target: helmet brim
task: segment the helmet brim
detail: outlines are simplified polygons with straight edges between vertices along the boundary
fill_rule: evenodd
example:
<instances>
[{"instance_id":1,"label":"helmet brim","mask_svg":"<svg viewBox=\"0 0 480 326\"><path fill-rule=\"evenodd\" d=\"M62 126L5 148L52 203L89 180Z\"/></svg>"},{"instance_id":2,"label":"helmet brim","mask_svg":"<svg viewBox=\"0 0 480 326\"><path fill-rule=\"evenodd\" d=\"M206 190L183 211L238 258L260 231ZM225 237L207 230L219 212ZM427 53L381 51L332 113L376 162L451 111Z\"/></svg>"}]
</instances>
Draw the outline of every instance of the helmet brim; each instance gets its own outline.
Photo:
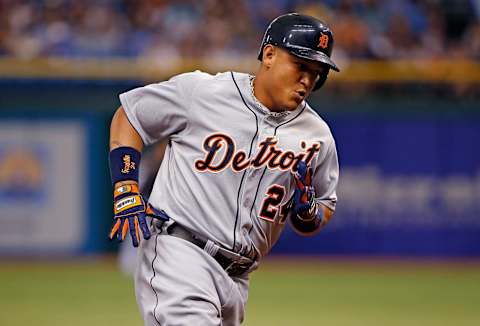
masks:
<instances>
[{"instance_id":1,"label":"helmet brim","mask_svg":"<svg viewBox=\"0 0 480 326\"><path fill-rule=\"evenodd\" d=\"M287 51L296 56L301 58L319 62L323 63L327 65L332 69L338 72L340 71L336 64L328 57L325 53L308 48L297 46L291 45L286 47Z\"/></svg>"}]
</instances>

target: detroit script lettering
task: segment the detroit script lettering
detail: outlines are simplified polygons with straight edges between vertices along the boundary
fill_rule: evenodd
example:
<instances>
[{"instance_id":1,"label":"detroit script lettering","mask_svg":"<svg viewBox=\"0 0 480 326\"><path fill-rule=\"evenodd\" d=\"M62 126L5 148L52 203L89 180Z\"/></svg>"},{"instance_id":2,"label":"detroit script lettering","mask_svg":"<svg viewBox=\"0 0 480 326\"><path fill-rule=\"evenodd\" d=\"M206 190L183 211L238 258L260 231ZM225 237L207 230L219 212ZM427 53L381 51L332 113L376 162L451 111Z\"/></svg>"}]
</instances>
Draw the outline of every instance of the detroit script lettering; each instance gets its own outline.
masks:
<instances>
[{"instance_id":1,"label":"detroit script lettering","mask_svg":"<svg viewBox=\"0 0 480 326\"><path fill-rule=\"evenodd\" d=\"M239 172L248 168L259 168L266 165L269 169L291 170L295 172L297 168L297 164L300 160L304 160L308 165L320 149L320 143L314 143L307 148L305 140L300 143L301 147L305 149L303 152L295 153L289 150L285 151L276 146L278 140L274 137L268 137L258 144L258 153L253 157L249 159L246 152L242 150L236 151L236 146L234 140L228 135L221 133L214 133L206 138L203 144L203 148L205 152L205 157L195 161L195 167L197 171L202 172L208 171L213 172L219 172L230 166L234 171Z\"/></svg>"}]
</instances>

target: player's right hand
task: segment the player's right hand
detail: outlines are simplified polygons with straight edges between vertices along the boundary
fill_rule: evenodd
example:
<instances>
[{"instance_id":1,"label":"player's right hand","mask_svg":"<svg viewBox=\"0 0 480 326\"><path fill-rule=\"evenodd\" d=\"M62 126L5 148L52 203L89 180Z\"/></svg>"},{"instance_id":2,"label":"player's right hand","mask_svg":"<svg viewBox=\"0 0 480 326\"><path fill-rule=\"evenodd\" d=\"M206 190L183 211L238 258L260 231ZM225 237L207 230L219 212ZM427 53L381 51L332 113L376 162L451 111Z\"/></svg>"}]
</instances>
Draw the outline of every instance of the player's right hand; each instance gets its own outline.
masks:
<instances>
[{"instance_id":1,"label":"player's right hand","mask_svg":"<svg viewBox=\"0 0 480 326\"><path fill-rule=\"evenodd\" d=\"M129 231L132 241L134 247L138 247L140 240L140 229L144 239L148 240L151 236L150 230L147 224L146 217L149 216L163 220L168 220L168 216L163 211L159 211L147 204L139 192L138 184L134 183L130 184L126 184L116 187L114 191L114 223L109 235L110 241L116 236L119 241L123 241Z\"/></svg>"},{"instance_id":2,"label":"player's right hand","mask_svg":"<svg viewBox=\"0 0 480 326\"><path fill-rule=\"evenodd\" d=\"M307 166L304 161L299 161L297 168L297 172L294 174L294 178L296 186L294 193L293 200L293 215L300 215L302 218L311 219L316 215L317 210L317 206L315 202L315 191L312 183L313 171L311 167Z\"/></svg>"}]
</instances>

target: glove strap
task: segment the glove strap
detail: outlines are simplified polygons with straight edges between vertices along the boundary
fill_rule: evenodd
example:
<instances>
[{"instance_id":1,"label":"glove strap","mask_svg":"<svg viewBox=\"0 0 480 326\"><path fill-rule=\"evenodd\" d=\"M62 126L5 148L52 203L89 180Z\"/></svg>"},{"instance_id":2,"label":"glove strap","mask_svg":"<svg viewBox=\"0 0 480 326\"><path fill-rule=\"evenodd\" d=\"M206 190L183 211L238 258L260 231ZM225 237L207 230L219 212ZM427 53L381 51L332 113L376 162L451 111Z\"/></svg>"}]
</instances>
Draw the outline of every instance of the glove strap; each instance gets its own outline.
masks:
<instances>
[{"instance_id":1,"label":"glove strap","mask_svg":"<svg viewBox=\"0 0 480 326\"><path fill-rule=\"evenodd\" d=\"M116 217L121 217L126 215L131 214L131 209L135 209L136 214L137 213L146 211L145 210L145 205L143 200L141 196L139 195L133 195L121 199L115 202L114 205L114 213Z\"/></svg>"},{"instance_id":2,"label":"glove strap","mask_svg":"<svg viewBox=\"0 0 480 326\"><path fill-rule=\"evenodd\" d=\"M114 199L116 199L120 197L120 196L124 196L125 194L134 193L139 193L139 189L138 184L125 184L115 188L114 193Z\"/></svg>"},{"instance_id":3,"label":"glove strap","mask_svg":"<svg viewBox=\"0 0 480 326\"><path fill-rule=\"evenodd\" d=\"M118 182L123 181L130 180L138 182L139 176L139 166L141 157L141 153L135 149L131 147L118 147L109 152L109 156L110 170L112 182L112 185L114 185Z\"/></svg>"},{"instance_id":4,"label":"glove strap","mask_svg":"<svg viewBox=\"0 0 480 326\"><path fill-rule=\"evenodd\" d=\"M313 220L318 217L319 209L318 205L315 201L313 195L309 203L310 207L307 211L305 211L297 214L297 218L301 220L302 221L308 222ZM322 218L322 216L319 217Z\"/></svg>"}]
</instances>

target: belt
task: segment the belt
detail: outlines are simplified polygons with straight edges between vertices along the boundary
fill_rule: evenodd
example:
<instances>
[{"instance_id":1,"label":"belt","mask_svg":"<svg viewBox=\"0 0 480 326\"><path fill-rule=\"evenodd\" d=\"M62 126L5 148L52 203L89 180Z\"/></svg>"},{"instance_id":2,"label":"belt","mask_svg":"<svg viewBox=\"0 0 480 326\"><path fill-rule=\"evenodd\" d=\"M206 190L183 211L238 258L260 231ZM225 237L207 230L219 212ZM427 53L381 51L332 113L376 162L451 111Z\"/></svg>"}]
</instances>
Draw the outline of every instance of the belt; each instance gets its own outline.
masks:
<instances>
[{"instance_id":1,"label":"belt","mask_svg":"<svg viewBox=\"0 0 480 326\"><path fill-rule=\"evenodd\" d=\"M244 274L254 264L255 260L241 255L237 253L222 247L210 240L204 239L204 238L193 233L177 223L174 223L166 228L166 234L177 237L190 242L194 244L206 252L214 258L227 273L230 276L238 276Z\"/></svg>"}]
</instances>

